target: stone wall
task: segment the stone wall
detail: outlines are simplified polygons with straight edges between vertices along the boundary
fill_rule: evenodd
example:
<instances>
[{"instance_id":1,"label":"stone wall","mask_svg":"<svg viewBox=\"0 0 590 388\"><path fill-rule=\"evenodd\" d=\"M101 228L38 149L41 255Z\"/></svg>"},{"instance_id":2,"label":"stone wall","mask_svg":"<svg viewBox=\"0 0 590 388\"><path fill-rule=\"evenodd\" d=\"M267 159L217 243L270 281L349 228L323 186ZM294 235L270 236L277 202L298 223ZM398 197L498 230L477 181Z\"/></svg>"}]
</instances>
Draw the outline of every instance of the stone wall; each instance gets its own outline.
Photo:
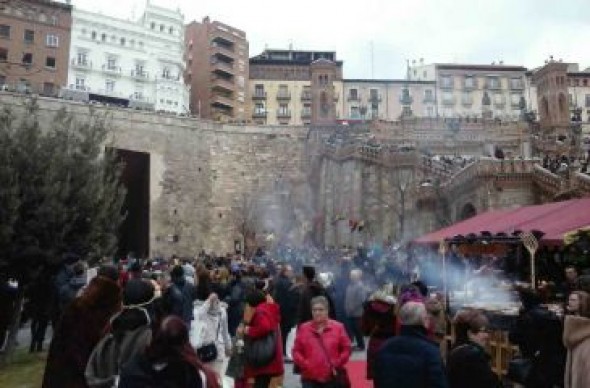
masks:
<instances>
[{"instance_id":1,"label":"stone wall","mask_svg":"<svg viewBox=\"0 0 590 388\"><path fill-rule=\"evenodd\" d=\"M150 157L150 251L152 255L176 253L182 255L195 254L203 249L220 253L234 251L234 241L242 238L236 224L244 212L240 208L245 200L258 202L260 230L271 232L272 227L286 223L279 219L283 208L288 205L290 209L289 226L297 229L290 234L293 239L301 240L308 219L312 216L310 206L311 189L307 183L307 163L303 163L308 129L303 127L256 127L223 125L202 120L97 106L92 106L98 113L107 113L111 117L113 146L117 148L148 153ZM49 122L54 113L63 106L82 121L89 113L89 105L60 100L39 98L41 122ZM4 93L0 95L0 104L20 110L26 97ZM176 234L178 242L171 242Z\"/></svg>"}]
</instances>

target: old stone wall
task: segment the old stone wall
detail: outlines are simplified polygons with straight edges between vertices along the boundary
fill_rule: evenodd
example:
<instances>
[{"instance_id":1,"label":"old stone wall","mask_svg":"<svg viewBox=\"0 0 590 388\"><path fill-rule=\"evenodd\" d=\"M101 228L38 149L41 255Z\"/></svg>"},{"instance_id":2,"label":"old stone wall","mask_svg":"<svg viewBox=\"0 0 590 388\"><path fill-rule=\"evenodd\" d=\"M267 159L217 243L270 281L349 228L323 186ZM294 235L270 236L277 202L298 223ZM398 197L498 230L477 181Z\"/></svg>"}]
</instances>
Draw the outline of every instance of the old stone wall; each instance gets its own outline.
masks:
<instances>
[{"instance_id":1,"label":"old stone wall","mask_svg":"<svg viewBox=\"0 0 590 388\"><path fill-rule=\"evenodd\" d=\"M290 235L295 240L300 240L311 216L310 202L311 190L307 182L307 163L303 163L308 128L300 127L252 127L223 125L195 119L98 106L92 106L96 111L111 116L113 147L148 153L150 158L150 254L192 255L203 249L220 253L234 251L234 240L241 240L238 222L249 209L243 209L245 203L257 203L257 215L247 215L255 219L260 229L270 233L278 226L293 230ZM89 113L89 105L39 97L41 123L49 123L55 112L64 107L82 121ZM22 108L26 97L4 93L0 97L0 104L18 110ZM291 210L287 222L280 219L286 206Z\"/></svg>"}]
</instances>

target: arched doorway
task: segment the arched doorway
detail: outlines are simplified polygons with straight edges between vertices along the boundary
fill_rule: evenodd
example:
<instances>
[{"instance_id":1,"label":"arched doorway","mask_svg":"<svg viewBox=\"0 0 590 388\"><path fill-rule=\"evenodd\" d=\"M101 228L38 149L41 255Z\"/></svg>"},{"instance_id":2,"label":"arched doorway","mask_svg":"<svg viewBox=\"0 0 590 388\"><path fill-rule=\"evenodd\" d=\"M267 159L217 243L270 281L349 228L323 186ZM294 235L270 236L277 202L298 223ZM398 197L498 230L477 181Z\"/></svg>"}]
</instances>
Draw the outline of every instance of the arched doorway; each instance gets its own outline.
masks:
<instances>
[{"instance_id":1,"label":"arched doorway","mask_svg":"<svg viewBox=\"0 0 590 388\"><path fill-rule=\"evenodd\" d=\"M459 221L467 219L477 215L477 211L473 204L472 203L468 203L463 206L459 215Z\"/></svg>"}]
</instances>

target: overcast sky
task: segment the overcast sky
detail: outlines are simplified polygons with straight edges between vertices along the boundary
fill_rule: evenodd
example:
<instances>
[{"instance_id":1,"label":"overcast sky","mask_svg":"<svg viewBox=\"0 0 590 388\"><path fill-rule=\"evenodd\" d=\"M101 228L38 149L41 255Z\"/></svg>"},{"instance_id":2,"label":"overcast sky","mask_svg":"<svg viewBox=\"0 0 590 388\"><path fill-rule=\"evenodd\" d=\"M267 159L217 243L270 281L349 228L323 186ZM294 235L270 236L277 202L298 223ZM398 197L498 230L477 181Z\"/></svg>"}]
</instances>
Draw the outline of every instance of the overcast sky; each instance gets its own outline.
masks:
<instances>
[{"instance_id":1,"label":"overcast sky","mask_svg":"<svg viewBox=\"0 0 590 388\"><path fill-rule=\"evenodd\" d=\"M580 63L580 70L590 66L590 52L587 48L590 37L589 0L493 0L480 2L471 0L365 0L359 1L293 0L150 0L154 4L181 9L187 22L207 16L245 31L250 44L250 57L259 54L264 48L287 49L291 43L295 50L335 50L340 60L344 60L344 78L382 79L404 78L406 59L415 60L423 58L426 63L451 62L488 64L502 60L507 64L523 65L530 68L540 66L551 54L556 59ZM126 19L139 16L147 0L71 0L79 8Z\"/></svg>"}]
</instances>

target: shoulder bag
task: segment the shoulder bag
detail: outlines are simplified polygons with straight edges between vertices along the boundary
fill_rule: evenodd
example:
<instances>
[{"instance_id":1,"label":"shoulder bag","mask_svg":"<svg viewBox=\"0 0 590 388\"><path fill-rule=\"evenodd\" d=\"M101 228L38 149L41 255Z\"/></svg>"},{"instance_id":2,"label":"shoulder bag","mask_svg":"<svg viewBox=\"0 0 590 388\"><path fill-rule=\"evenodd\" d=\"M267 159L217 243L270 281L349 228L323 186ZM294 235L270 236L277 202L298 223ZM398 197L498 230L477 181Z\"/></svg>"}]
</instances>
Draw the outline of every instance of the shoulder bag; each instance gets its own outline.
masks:
<instances>
[{"instance_id":1,"label":"shoulder bag","mask_svg":"<svg viewBox=\"0 0 590 388\"><path fill-rule=\"evenodd\" d=\"M201 361L207 363L216 360L218 356L218 353L216 343L219 333L221 322L222 316L220 313L219 320L215 340L211 343L206 344L196 349L196 353Z\"/></svg>"},{"instance_id":2,"label":"shoulder bag","mask_svg":"<svg viewBox=\"0 0 590 388\"><path fill-rule=\"evenodd\" d=\"M326 387L331 388L351 388L351 384L349 376L347 371L345 367L335 367L332 362L326 348L323 340L320 333L316 334L321 347L324 353L332 371L332 379L327 382Z\"/></svg>"}]
</instances>

